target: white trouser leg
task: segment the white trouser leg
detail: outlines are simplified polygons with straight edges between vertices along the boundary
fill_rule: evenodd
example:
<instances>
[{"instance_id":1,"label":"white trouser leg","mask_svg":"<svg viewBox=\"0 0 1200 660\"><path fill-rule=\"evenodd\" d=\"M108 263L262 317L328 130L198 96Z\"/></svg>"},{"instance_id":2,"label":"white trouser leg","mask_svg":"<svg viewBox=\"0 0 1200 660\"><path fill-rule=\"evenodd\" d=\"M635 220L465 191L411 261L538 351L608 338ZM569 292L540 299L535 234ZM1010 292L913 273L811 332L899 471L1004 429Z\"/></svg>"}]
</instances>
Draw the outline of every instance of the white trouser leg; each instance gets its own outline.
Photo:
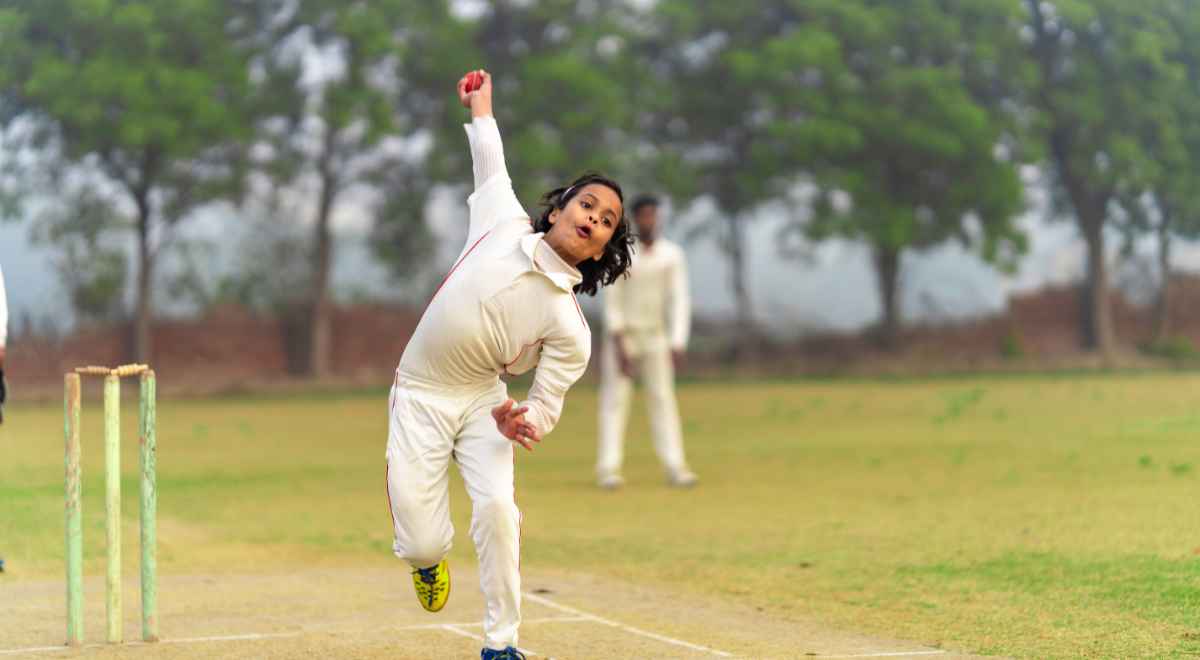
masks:
<instances>
[{"instance_id":1,"label":"white trouser leg","mask_svg":"<svg viewBox=\"0 0 1200 660\"><path fill-rule=\"evenodd\" d=\"M599 478L614 474L619 474L623 460L623 447L633 386L633 380L621 373L616 356L615 343L611 336L605 336L601 352L601 383L599 397L598 424L598 454L596 470Z\"/></svg>"},{"instance_id":2,"label":"white trouser leg","mask_svg":"<svg viewBox=\"0 0 1200 660\"><path fill-rule=\"evenodd\" d=\"M665 469L671 474L675 474L687 468L684 454L681 425L674 388L674 370L669 348L664 340L651 342L642 356L640 367L646 394L646 404L654 439L655 449Z\"/></svg>"},{"instance_id":3,"label":"white trouser leg","mask_svg":"<svg viewBox=\"0 0 1200 660\"><path fill-rule=\"evenodd\" d=\"M387 488L394 530L393 552L399 557L407 561L415 568L427 568L440 562L451 549L453 529L449 514L448 469L454 437L453 419L439 408L437 400L424 393L394 386L389 401L390 410L389 433L387 448Z\"/></svg>"},{"instance_id":4,"label":"white trouser leg","mask_svg":"<svg viewBox=\"0 0 1200 660\"><path fill-rule=\"evenodd\" d=\"M499 650L517 644L520 615L521 581L519 570L520 514L515 502L513 443L499 433L487 406L479 409L469 417L455 446L455 455L473 506L470 531L479 557L481 587L487 603L484 625L485 647Z\"/></svg>"}]
</instances>

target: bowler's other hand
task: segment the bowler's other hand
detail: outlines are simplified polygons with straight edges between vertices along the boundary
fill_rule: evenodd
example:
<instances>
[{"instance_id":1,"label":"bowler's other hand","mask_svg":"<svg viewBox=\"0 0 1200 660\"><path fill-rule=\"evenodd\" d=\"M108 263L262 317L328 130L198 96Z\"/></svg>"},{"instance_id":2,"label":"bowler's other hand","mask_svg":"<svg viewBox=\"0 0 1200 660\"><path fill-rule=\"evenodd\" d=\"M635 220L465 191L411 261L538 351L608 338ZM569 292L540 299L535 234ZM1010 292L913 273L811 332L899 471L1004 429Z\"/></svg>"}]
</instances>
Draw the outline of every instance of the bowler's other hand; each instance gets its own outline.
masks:
<instances>
[{"instance_id":1,"label":"bowler's other hand","mask_svg":"<svg viewBox=\"0 0 1200 660\"><path fill-rule=\"evenodd\" d=\"M524 415L528 410L527 406L515 407L516 401L509 399L502 404L492 409L492 415L496 422L497 428L503 436L521 445L529 451L533 451L533 444L541 441L540 434L534 426L525 420Z\"/></svg>"}]
</instances>

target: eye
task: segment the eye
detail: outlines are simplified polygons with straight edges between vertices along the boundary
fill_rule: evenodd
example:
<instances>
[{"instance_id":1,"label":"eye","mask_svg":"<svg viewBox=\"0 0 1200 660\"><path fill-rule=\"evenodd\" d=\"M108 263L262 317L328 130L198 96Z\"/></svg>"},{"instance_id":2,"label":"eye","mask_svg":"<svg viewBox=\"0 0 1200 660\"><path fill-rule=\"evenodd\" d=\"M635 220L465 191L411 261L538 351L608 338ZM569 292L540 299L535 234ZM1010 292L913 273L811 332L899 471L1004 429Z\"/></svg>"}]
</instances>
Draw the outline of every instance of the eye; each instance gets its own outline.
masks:
<instances>
[{"instance_id":1,"label":"eye","mask_svg":"<svg viewBox=\"0 0 1200 660\"><path fill-rule=\"evenodd\" d=\"M604 222L605 226L610 227L612 226L612 222L611 219L606 216L604 219Z\"/></svg>"},{"instance_id":2,"label":"eye","mask_svg":"<svg viewBox=\"0 0 1200 660\"><path fill-rule=\"evenodd\" d=\"M581 201L581 204L583 208L587 209L591 209L592 207L591 203L587 201Z\"/></svg>"}]
</instances>

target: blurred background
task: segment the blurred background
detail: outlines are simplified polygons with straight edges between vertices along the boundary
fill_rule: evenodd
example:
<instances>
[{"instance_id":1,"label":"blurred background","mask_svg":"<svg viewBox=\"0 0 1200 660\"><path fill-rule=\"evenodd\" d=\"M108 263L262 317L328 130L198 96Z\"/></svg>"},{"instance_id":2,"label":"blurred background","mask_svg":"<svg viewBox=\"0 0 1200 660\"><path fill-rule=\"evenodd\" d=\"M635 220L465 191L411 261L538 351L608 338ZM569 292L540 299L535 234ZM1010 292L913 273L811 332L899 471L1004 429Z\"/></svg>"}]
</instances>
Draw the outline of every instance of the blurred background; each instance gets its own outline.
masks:
<instances>
[{"instance_id":1,"label":"blurred background","mask_svg":"<svg viewBox=\"0 0 1200 660\"><path fill-rule=\"evenodd\" d=\"M1199 418L1195 372L1200 356L1200 3L1195 0L494 0L0 0L0 256L11 310L5 370L13 396L0 431L0 650L62 643L62 373L78 365L147 361L158 371L162 626L166 639L285 632L284 638L154 651L160 657L470 657L477 642L444 630L396 631L418 620L404 566L394 558L384 489L385 389L426 302L464 243L472 173L455 84L468 69L488 68L510 173L530 213L542 193L591 168L613 175L633 195L660 195L666 235L687 250L694 333L678 402L697 489L668 488L655 460L641 404L630 419L628 486L618 493L595 488L596 374L571 391L559 430L516 471L523 515L522 567L530 589L615 621L753 658L864 654L865 642L826 636L835 629L908 643L872 642L881 653L916 648L1022 657L1194 657L1200 653ZM98 383L89 384L83 417L85 533L93 641L99 641L104 502ZM557 657L668 657L601 628L531 625L522 642ZM468 500L453 484L456 582L474 583ZM124 492L136 494L136 414L126 390ZM474 621L481 611L472 587L457 589L450 621ZM125 502L126 577L136 576L136 506ZM127 630L136 631L135 584L127 582ZM599 342L600 300L583 299Z\"/></svg>"},{"instance_id":2,"label":"blurred background","mask_svg":"<svg viewBox=\"0 0 1200 660\"><path fill-rule=\"evenodd\" d=\"M592 168L622 180L628 196L651 192L666 200L667 234L686 248L696 315L692 373L873 373L1171 365L1195 360L1200 332L1200 191L1191 183L1200 162L1200 14L1192 0L772 0L750 3L660 0L518 1L337 0L231 1L2 0L0 4L0 260L7 281L11 320L8 372L15 383L56 385L64 368L83 363L152 362L162 372L189 370L193 388L300 378L386 382L424 305L464 240L471 165L453 84L467 69L486 67L496 78L495 105L518 195L531 211L540 193Z\"/></svg>"}]
</instances>

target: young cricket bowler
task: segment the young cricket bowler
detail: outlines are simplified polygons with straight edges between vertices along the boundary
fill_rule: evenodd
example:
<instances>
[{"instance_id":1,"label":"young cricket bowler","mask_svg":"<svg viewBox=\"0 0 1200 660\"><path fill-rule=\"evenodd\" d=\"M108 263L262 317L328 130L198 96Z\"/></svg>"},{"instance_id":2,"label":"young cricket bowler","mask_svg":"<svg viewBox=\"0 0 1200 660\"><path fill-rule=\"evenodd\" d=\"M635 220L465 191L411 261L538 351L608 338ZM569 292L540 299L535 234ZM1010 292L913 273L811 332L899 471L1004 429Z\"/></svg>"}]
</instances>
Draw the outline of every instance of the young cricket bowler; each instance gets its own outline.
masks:
<instances>
[{"instance_id":1,"label":"young cricket bowler","mask_svg":"<svg viewBox=\"0 0 1200 660\"><path fill-rule=\"evenodd\" d=\"M584 372L590 356L591 335L574 293L592 294L624 274L631 261L632 240L619 185L600 174L587 174L542 196L540 215L532 220L516 198L506 167L500 134L492 114L492 78L486 71L471 71L458 82L459 101L471 111L472 122L465 126L472 155L475 191L468 197L469 225L466 245L431 300L401 358L389 399L389 432L387 444L387 487L394 531L394 553L413 567L413 583L423 608L438 612L446 601L451 584L446 559L454 535L449 513L448 464L456 461L472 503L471 535L479 558L481 587L486 601L483 659L524 657L517 648L521 593L519 566L520 515L514 497L514 442L531 451L557 424L567 390ZM518 404L509 398L501 374L521 374L537 367L528 399Z\"/></svg>"}]
</instances>

